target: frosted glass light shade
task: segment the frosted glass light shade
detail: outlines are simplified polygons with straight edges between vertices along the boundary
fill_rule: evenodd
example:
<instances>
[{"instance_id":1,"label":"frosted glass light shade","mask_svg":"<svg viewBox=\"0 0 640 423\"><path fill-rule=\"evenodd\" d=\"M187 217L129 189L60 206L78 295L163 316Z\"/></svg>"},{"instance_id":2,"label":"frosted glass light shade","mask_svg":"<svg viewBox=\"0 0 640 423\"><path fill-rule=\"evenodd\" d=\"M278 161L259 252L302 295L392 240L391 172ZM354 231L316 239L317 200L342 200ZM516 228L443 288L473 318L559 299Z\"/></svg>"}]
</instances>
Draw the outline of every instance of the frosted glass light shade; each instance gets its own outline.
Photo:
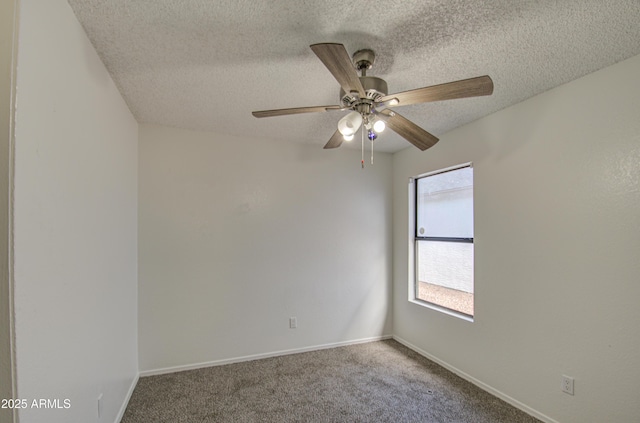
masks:
<instances>
[{"instance_id":1,"label":"frosted glass light shade","mask_svg":"<svg viewBox=\"0 0 640 423\"><path fill-rule=\"evenodd\" d=\"M362 117L358 111L352 111L341 119L338 123L338 129L340 133L344 136L354 135L357 130L358 130L362 123Z\"/></svg>"},{"instance_id":2,"label":"frosted glass light shade","mask_svg":"<svg viewBox=\"0 0 640 423\"><path fill-rule=\"evenodd\" d=\"M344 141L349 141L353 140L354 136L354 134L350 135L343 135L343 137Z\"/></svg>"},{"instance_id":3,"label":"frosted glass light shade","mask_svg":"<svg viewBox=\"0 0 640 423\"><path fill-rule=\"evenodd\" d=\"M373 128L375 132L380 133L386 128L385 122L381 120L377 120L374 124Z\"/></svg>"}]
</instances>

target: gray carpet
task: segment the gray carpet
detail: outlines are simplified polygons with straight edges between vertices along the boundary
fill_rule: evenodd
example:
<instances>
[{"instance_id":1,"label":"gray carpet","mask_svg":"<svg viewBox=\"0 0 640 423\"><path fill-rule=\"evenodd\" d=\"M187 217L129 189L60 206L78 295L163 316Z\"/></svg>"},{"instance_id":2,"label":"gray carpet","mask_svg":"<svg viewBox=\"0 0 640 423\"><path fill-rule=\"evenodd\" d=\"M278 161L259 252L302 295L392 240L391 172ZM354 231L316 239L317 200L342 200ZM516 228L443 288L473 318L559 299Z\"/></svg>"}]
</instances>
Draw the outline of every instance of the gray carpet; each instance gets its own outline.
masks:
<instances>
[{"instance_id":1,"label":"gray carpet","mask_svg":"<svg viewBox=\"0 0 640 423\"><path fill-rule=\"evenodd\" d=\"M121 422L129 423L278 422L399 422L530 423L539 421L477 387L393 340L382 341L297 354L163 375L140 378Z\"/></svg>"}]
</instances>

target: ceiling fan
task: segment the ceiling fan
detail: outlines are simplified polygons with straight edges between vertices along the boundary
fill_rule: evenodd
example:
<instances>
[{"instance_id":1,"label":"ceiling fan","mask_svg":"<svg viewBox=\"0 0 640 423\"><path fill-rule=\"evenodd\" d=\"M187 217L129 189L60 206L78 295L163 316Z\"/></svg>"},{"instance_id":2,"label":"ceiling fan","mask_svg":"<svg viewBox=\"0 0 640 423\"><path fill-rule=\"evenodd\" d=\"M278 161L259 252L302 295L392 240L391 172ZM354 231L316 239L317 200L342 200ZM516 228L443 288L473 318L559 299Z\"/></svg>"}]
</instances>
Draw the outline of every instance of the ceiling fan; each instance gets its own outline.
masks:
<instances>
[{"instance_id":1,"label":"ceiling fan","mask_svg":"<svg viewBox=\"0 0 640 423\"><path fill-rule=\"evenodd\" d=\"M309 46L312 50L329 70L341 86L339 105L303 107L260 111L252 112L253 116L260 118L305 113L330 111L334 110L351 111L338 122L338 128L323 148L327 149L339 147L344 140L351 140L361 126L367 130L367 137L372 141L377 138L377 134L387 126L421 150L426 150L437 143L439 139L391 109L395 107L419 103L488 95L493 93L493 82L489 76L483 76L391 94L388 94L387 82L380 78L366 75L366 71L372 67L376 56L372 50L360 50L354 53L353 62L343 44L335 43L321 43Z\"/></svg>"}]
</instances>

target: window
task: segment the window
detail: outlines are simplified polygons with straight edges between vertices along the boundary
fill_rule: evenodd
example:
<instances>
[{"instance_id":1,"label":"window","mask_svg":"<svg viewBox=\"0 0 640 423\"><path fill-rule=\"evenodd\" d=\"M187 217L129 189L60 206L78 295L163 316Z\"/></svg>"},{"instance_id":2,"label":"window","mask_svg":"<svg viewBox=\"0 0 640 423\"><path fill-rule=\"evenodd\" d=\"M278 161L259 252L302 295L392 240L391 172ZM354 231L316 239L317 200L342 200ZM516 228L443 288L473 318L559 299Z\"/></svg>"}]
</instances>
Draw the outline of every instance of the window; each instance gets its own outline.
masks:
<instances>
[{"instance_id":1,"label":"window","mask_svg":"<svg viewBox=\"0 0 640 423\"><path fill-rule=\"evenodd\" d=\"M435 172L415 178L412 188L414 210L413 215L413 260L415 271L412 300L446 310L454 314L474 317L474 291L473 264L474 260L473 215L473 170L470 164Z\"/></svg>"}]
</instances>

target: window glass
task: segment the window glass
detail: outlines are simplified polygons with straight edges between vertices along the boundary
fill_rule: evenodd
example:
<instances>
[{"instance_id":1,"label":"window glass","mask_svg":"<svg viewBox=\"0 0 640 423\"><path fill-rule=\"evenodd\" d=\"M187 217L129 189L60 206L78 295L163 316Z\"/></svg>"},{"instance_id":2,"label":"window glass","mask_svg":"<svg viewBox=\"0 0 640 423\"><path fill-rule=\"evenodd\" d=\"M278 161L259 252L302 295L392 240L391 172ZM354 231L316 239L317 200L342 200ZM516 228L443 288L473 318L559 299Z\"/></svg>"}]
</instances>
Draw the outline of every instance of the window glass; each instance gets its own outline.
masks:
<instances>
[{"instance_id":1,"label":"window glass","mask_svg":"<svg viewBox=\"0 0 640 423\"><path fill-rule=\"evenodd\" d=\"M416 298L434 304L472 316L474 307L473 257L474 249L474 243L426 241L418 240L416 247L418 260Z\"/></svg>"},{"instance_id":2,"label":"window glass","mask_svg":"<svg viewBox=\"0 0 640 423\"><path fill-rule=\"evenodd\" d=\"M416 237L440 237L473 238L473 171L471 167L453 170L417 179L417 212Z\"/></svg>"},{"instance_id":3,"label":"window glass","mask_svg":"<svg viewBox=\"0 0 640 423\"><path fill-rule=\"evenodd\" d=\"M469 166L436 173L416 179L415 190L415 235L414 242L415 272L414 299L469 316L474 316L474 285L473 202L473 169Z\"/></svg>"}]
</instances>

